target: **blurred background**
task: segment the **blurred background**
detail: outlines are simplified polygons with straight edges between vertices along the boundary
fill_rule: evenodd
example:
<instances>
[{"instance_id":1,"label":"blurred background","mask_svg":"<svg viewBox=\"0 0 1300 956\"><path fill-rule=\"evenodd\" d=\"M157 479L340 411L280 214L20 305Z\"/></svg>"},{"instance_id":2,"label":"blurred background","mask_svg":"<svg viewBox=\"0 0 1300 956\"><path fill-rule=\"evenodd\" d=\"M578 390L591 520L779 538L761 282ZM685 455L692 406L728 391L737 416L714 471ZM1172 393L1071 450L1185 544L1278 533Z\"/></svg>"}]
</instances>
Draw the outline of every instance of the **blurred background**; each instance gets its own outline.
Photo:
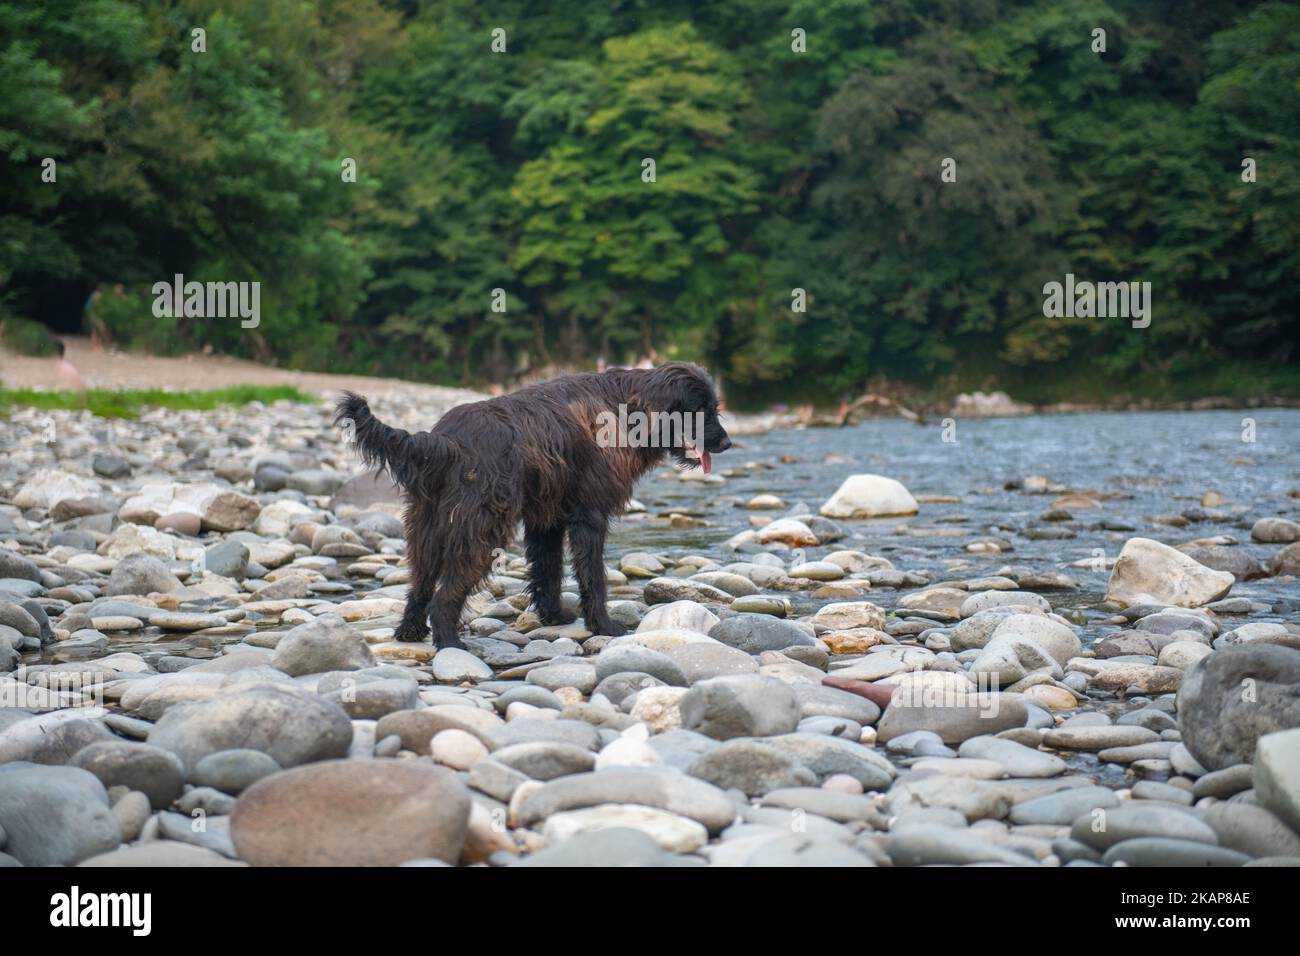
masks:
<instances>
[{"instance_id":1,"label":"blurred background","mask_svg":"<svg viewBox=\"0 0 1300 956\"><path fill-rule=\"evenodd\" d=\"M812 0L479 2L394 0L18 0L0 6L0 315L8 354L54 355L57 337L93 335L97 348L174 355L207 349L289 368L503 388L556 371L686 357L709 365L735 408L782 401L833 404L868 389L911 401L994 387L1033 402L1300 394L1300 4L1235 0ZM260 281L262 322L154 317L151 285L180 273L189 281ZM1152 322L1044 316L1043 286L1070 273L1090 281L1150 281ZM941 181L941 163L952 158L957 181ZM56 181L42 181L43 160L55 160ZM792 309L794 289L805 290L806 311Z\"/></svg>"}]
</instances>

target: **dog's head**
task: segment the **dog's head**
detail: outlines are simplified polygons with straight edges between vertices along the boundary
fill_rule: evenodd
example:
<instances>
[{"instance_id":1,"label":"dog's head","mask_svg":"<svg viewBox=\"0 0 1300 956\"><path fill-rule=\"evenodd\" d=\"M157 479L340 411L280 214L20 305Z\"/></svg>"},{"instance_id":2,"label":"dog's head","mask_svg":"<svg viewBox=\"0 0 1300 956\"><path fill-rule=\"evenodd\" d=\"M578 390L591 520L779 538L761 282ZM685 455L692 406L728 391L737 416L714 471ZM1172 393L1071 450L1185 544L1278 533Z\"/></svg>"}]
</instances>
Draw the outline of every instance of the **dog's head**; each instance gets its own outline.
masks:
<instances>
[{"instance_id":1,"label":"dog's head","mask_svg":"<svg viewBox=\"0 0 1300 956\"><path fill-rule=\"evenodd\" d=\"M718 400L712 380L701 367L685 362L671 362L647 371L640 392L649 411L671 414L669 438L663 445L679 464L688 467L701 467L705 473L711 472L711 455L726 451L733 444L718 418Z\"/></svg>"}]
</instances>

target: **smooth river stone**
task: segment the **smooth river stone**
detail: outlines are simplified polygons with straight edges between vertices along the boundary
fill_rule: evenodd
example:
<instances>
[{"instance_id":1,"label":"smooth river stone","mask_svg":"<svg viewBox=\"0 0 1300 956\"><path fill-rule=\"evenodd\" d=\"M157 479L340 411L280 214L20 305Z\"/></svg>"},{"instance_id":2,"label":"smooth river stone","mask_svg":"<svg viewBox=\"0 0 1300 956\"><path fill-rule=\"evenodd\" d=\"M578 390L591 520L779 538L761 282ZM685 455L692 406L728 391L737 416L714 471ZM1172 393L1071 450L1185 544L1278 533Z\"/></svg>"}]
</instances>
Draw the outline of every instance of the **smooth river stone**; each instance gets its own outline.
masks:
<instances>
[{"instance_id":1,"label":"smooth river stone","mask_svg":"<svg viewBox=\"0 0 1300 956\"><path fill-rule=\"evenodd\" d=\"M941 826L913 824L891 833L886 842L886 850L895 866L958 865L982 863L993 863L1012 866L1036 866L1032 858L999 846L970 831Z\"/></svg>"},{"instance_id":2,"label":"smooth river stone","mask_svg":"<svg viewBox=\"0 0 1300 956\"><path fill-rule=\"evenodd\" d=\"M966 694L947 701L945 706L902 706L901 701L890 704L877 724L878 741L885 743L896 737L919 730L936 732L945 744L958 744L972 737L998 733L1002 731L1025 726L1028 720L1028 706L1017 697L1005 694Z\"/></svg>"},{"instance_id":3,"label":"smooth river stone","mask_svg":"<svg viewBox=\"0 0 1300 956\"><path fill-rule=\"evenodd\" d=\"M1190 810L1178 806L1158 804L1152 801L1131 801L1115 807L1081 815L1071 826L1070 838L1103 851L1123 841L1143 837L1157 837L1194 841L1218 846L1218 839L1213 829Z\"/></svg>"},{"instance_id":4,"label":"smooth river stone","mask_svg":"<svg viewBox=\"0 0 1300 956\"><path fill-rule=\"evenodd\" d=\"M1008 817L1016 825L1069 825L1081 817L1099 808L1106 809L1117 807L1120 801L1113 790L1098 786L1088 786L1066 790L1024 801L1013 806Z\"/></svg>"},{"instance_id":5,"label":"smooth river stone","mask_svg":"<svg viewBox=\"0 0 1300 956\"><path fill-rule=\"evenodd\" d=\"M157 611L149 614L149 625L160 627L165 630L194 631L206 628L223 626L228 622L219 615L173 611Z\"/></svg>"},{"instance_id":6,"label":"smooth river stone","mask_svg":"<svg viewBox=\"0 0 1300 956\"><path fill-rule=\"evenodd\" d=\"M961 758L975 758L994 761L1002 765L1009 776L1023 778L1054 777L1066 771L1068 765L1058 757L1012 741L989 736L982 736L969 739L962 743L958 752Z\"/></svg>"},{"instance_id":7,"label":"smooth river stone","mask_svg":"<svg viewBox=\"0 0 1300 956\"><path fill-rule=\"evenodd\" d=\"M1097 751L1110 748L1135 746L1160 741L1160 735L1144 727L1127 725L1108 725L1085 727L1061 727L1048 730L1044 735L1043 744L1057 749L1077 751Z\"/></svg>"},{"instance_id":8,"label":"smooth river stone","mask_svg":"<svg viewBox=\"0 0 1300 956\"><path fill-rule=\"evenodd\" d=\"M609 803L649 806L688 817L703 825L711 835L721 832L735 819L736 807L718 787L668 768L626 767L570 775L551 781L529 794L517 808L521 826L531 826L555 813Z\"/></svg>"},{"instance_id":9,"label":"smooth river stone","mask_svg":"<svg viewBox=\"0 0 1300 956\"><path fill-rule=\"evenodd\" d=\"M167 709L149 734L148 743L176 754L186 766L187 773L192 773L200 760L210 754L232 749L254 749L269 754L282 768L345 755L353 737L351 720L339 706L316 695L268 684Z\"/></svg>"},{"instance_id":10,"label":"smooth river stone","mask_svg":"<svg viewBox=\"0 0 1300 956\"><path fill-rule=\"evenodd\" d=\"M1142 837L1122 841L1106 850L1102 858L1102 864L1112 866L1121 862L1133 867L1237 867L1249 862L1250 857L1237 851L1196 841L1156 837Z\"/></svg>"},{"instance_id":11,"label":"smooth river stone","mask_svg":"<svg viewBox=\"0 0 1300 956\"><path fill-rule=\"evenodd\" d=\"M466 838L471 800L468 792L453 772L424 761L342 760L322 762L279 773L259 780L239 797L231 818L231 835L240 858L256 866L392 866L413 858L433 858L456 864Z\"/></svg>"},{"instance_id":12,"label":"smooth river stone","mask_svg":"<svg viewBox=\"0 0 1300 956\"><path fill-rule=\"evenodd\" d=\"M676 853L691 853L703 846L708 840L708 833L703 825L682 815L656 808L631 804L606 804L552 814L546 821L544 835L548 844L558 844L583 833L614 828L630 828L646 834L665 850Z\"/></svg>"}]
</instances>

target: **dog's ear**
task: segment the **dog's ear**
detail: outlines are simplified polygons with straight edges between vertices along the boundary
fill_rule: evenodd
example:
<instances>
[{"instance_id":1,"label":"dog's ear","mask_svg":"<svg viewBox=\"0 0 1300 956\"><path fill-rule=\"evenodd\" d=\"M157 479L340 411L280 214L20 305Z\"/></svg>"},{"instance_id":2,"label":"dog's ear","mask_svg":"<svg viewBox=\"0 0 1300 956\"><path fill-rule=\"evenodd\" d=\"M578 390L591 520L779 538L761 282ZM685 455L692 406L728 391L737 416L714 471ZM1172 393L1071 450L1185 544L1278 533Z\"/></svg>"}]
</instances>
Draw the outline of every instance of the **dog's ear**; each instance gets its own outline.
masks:
<instances>
[{"instance_id":1,"label":"dog's ear","mask_svg":"<svg viewBox=\"0 0 1300 956\"><path fill-rule=\"evenodd\" d=\"M638 389L640 399L649 410L686 412L699 410L715 404L712 385L704 370L690 363L682 362L672 362L647 371Z\"/></svg>"}]
</instances>

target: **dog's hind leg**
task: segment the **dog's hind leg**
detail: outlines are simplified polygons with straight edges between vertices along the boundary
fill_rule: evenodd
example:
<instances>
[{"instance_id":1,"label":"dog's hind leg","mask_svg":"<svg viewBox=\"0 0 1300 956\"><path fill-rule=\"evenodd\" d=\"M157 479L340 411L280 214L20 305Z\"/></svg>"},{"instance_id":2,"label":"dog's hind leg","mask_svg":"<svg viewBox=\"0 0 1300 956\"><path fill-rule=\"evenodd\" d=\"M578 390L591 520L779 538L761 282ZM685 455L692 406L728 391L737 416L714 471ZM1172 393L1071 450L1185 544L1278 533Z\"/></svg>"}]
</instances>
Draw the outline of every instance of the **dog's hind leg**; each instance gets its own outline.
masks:
<instances>
[{"instance_id":1,"label":"dog's hind leg","mask_svg":"<svg viewBox=\"0 0 1300 956\"><path fill-rule=\"evenodd\" d=\"M454 558L450 555L445 558L437 587L428 608L428 615L432 626L433 640L437 647L464 647L459 637L460 616L466 600L489 574L493 558L492 550L498 540L508 542L508 535L473 538L473 545L468 553L457 553Z\"/></svg>"},{"instance_id":2,"label":"dog's hind leg","mask_svg":"<svg viewBox=\"0 0 1300 956\"><path fill-rule=\"evenodd\" d=\"M429 635L428 610L432 592L431 586L423 576L417 576L413 569L411 583L408 589L406 605L402 620L395 633L395 640L409 642L421 642Z\"/></svg>"},{"instance_id":3,"label":"dog's hind leg","mask_svg":"<svg viewBox=\"0 0 1300 956\"><path fill-rule=\"evenodd\" d=\"M558 625L572 622L573 616L563 611L560 600L563 569L563 546L564 526L544 529L526 525L525 530L526 551L529 567L529 582L528 589L538 616L544 625Z\"/></svg>"},{"instance_id":4,"label":"dog's hind leg","mask_svg":"<svg viewBox=\"0 0 1300 956\"><path fill-rule=\"evenodd\" d=\"M395 633L395 640L409 642L423 642L429 635L428 613L430 601L438 582L439 566L439 551L428 538L419 532L423 518L416 509L408 512L407 531L407 560L411 577L407 595L407 601L402 620Z\"/></svg>"},{"instance_id":5,"label":"dog's hind leg","mask_svg":"<svg viewBox=\"0 0 1300 956\"><path fill-rule=\"evenodd\" d=\"M576 578L579 584L583 617L588 629L597 635L618 636L624 633L623 629L612 622L607 611L607 580L603 557L607 527L606 522L601 516L588 512L581 512L570 519L568 530Z\"/></svg>"}]
</instances>

